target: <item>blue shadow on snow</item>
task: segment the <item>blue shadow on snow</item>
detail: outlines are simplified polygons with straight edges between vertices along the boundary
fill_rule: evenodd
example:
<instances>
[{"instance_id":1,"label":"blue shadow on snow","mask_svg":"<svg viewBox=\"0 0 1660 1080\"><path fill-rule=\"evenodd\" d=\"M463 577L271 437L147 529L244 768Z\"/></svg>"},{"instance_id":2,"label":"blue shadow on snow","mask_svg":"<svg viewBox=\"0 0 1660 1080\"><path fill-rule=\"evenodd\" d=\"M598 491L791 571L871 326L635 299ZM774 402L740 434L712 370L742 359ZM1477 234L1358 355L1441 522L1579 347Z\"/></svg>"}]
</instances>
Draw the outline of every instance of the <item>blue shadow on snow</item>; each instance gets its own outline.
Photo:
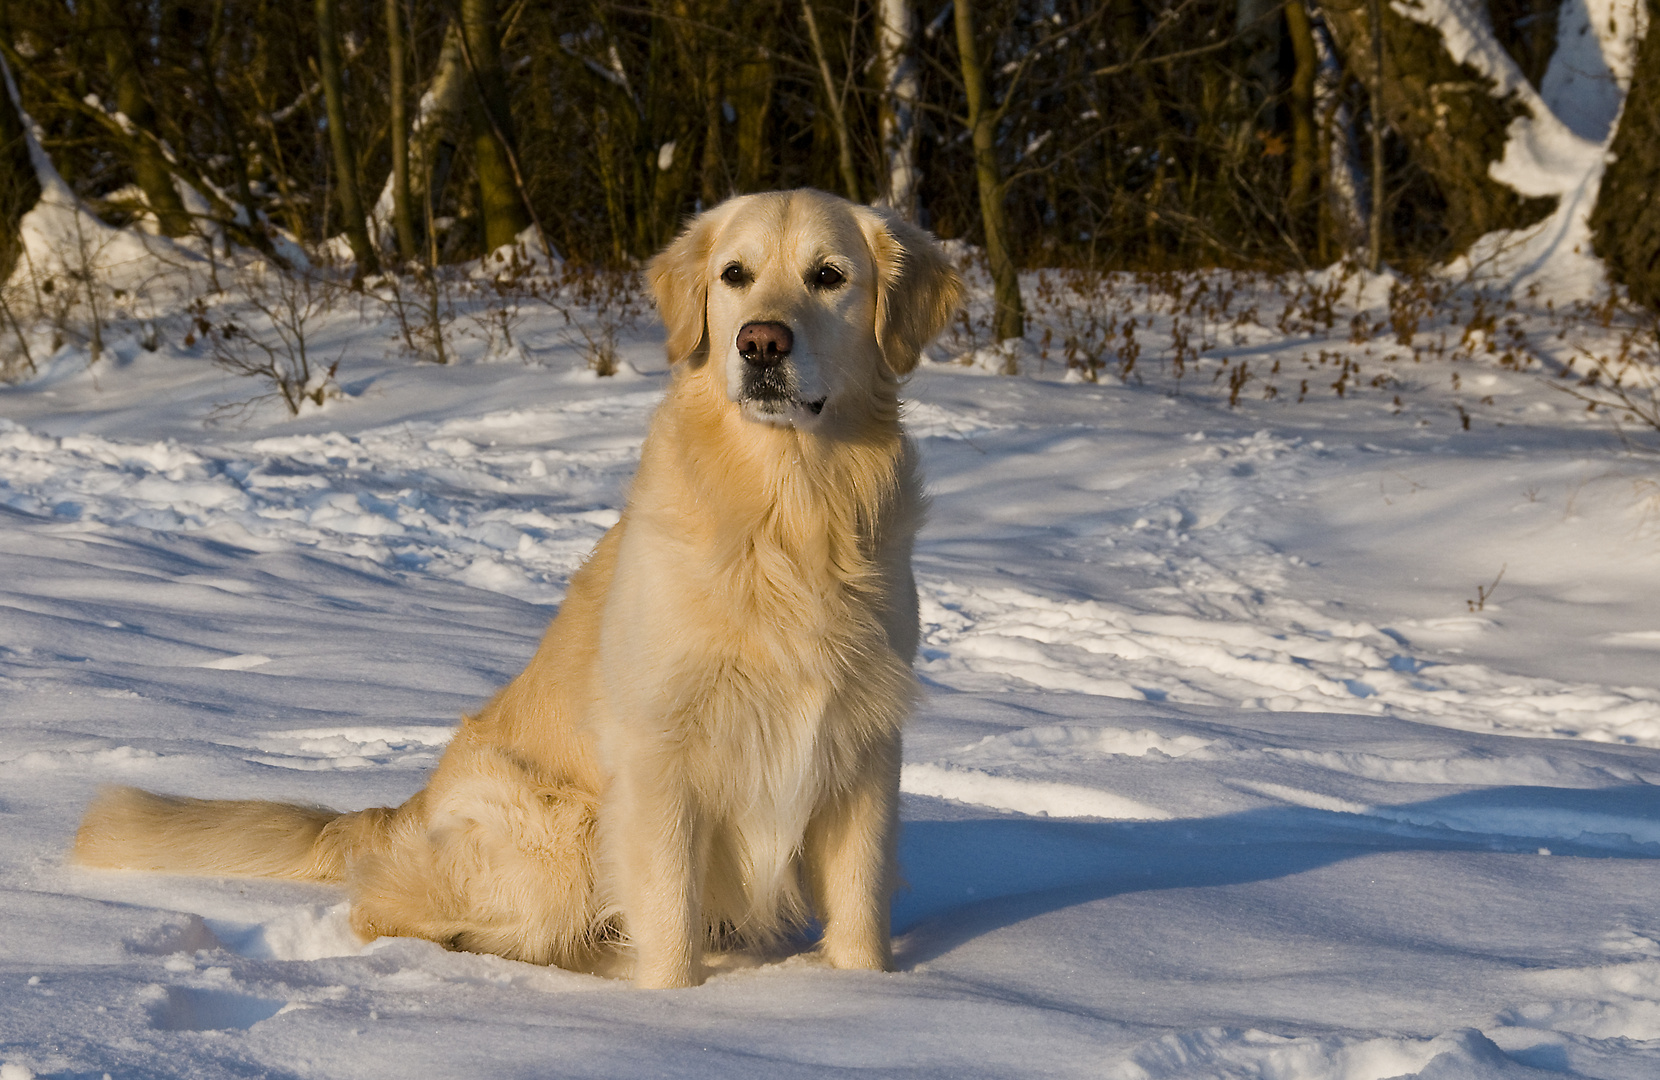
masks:
<instances>
[{"instance_id":1,"label":"blue shadow on snow","mask_svg":"<svg viewBox=\"0 0 1660 1080\"><path fill-rule=\"evenodd\" d=\"M1082 903L1141 891L1239 884L1290 876L1352 858L1405 851L1533 852L1546 847L1555 855L1606 858L1660 859L1660 786L1638 784L1596 790L1522 786L1482 789L1409 805L1373 808L1373 813L1346 813L1297 807L1268 807L1210 818L1147 822L1084 821L1016 816L904 822L899 846L902 872L908 885L894 899L892 913L899 963L905 967L930 960L990 931Z\"/></svg>"}]
</instances>

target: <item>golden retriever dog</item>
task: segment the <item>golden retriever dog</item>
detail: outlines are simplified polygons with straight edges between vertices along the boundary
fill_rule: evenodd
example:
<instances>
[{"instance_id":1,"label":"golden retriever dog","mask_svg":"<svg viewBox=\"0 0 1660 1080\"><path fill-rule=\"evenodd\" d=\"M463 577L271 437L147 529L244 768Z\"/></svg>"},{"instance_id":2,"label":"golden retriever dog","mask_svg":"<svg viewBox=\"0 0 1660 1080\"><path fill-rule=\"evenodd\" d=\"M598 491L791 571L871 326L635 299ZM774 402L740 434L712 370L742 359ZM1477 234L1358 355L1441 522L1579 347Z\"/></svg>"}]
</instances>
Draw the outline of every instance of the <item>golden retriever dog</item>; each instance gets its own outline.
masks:
<instances>
[{"instance_id":1,"label":"golden retriever dog","mask_svg":"<svg viewBox=\"0 0 1660 1080\"><path fill-rule=\"evenodd\" d=\"M919 631L910 549L924 509L916 452L900 426L899 384L956 307L961 283L932 237L894 215L808 190L736 197L697 217L647 270L666 329L673 381L651 422L624 512L580 570L528 667L458 729L426 787L401 806L346 813L271 802L201 800L108 788L88 810L74 845L81 864L181 873L286 877L346 884L358 934L421 936L458 949L595 971L631 972L639 987L692 986L706 975L705 950L773 947L818 919L821 957L836 968L885 969L891 962L889 904L894 882L901 727L918 693L911 668Z\"/></svg>"}]
</instances>

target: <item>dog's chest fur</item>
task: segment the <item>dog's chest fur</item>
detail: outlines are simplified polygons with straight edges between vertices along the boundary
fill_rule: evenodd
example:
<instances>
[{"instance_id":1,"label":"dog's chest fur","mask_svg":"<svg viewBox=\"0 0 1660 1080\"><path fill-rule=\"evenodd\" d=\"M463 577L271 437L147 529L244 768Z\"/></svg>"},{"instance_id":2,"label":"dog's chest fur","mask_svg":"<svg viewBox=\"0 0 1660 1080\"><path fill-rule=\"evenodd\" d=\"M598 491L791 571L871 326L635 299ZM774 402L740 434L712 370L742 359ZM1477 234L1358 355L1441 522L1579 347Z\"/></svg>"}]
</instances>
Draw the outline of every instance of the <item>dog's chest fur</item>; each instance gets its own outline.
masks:
<instances>
[{"instance_id":1,"label":"dog's chest fur","mask_svg":"<svg viewBox=\"0 0 1660 1080\"><path fill-rule=\"evenodd\" d=\"M644 449L641 476L661 489L635 492L631 504L654 507L650 516L630 512L606 622L659 629L631 646L651 655L605 656L613 700L628 698L609 737L656 742L683 773L690 799L708 827L709 858L736 873L710 873L710 880L744 882L747 895L705 898L711 916L759 928L797 914L794 863L813 811L846 787L871 743L896 731L914 694L909 657L896 653L888 626L896 589L910 585L890 580L879 547L897 545L909 552L914 480L903 472L902 437L848 445L745 424L746 441L698 438L701 418L671 398ZM626 685L629 669L654 672L655 686ZM875 482L849 482L851 474L877 477Z\"/></svg>"}]
</instances>

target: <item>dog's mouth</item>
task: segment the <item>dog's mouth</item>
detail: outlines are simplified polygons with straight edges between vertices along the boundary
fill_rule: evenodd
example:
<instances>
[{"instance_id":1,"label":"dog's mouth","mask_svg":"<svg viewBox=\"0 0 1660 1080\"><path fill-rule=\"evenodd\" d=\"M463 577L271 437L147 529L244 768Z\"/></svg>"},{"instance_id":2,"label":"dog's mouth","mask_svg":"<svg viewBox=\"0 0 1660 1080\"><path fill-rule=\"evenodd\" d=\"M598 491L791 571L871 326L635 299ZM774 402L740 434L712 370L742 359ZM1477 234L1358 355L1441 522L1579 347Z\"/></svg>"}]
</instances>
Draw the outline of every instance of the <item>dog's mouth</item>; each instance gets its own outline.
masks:
<instances>
[{"instance_id":1,"label":"dog's mouth","mask_svg":"<svg viewBox=\"0 0 1660 1080\"><path fill-rule=\"evenodd\" d=\"M775 367L757 370L752 368L746 371L739 403L754 417L775 423L788 423L795 420L821 416L827 402L827 395L807 399L800 395L793 374L783 364Z\"/></svg>"},{"instance_id":2,"label":"dog's mouth","mask_svg":"<svg viewBox=\"0 0 1660 1080\"><path fill-rule=\"evenodd\" d=\"M827 397L808 399L785 395L749 394L740 400L740 405L759 418L774 422L787 422L803 414L813 417L821 416L827 402Z\"/></svg>"}]
</instances>

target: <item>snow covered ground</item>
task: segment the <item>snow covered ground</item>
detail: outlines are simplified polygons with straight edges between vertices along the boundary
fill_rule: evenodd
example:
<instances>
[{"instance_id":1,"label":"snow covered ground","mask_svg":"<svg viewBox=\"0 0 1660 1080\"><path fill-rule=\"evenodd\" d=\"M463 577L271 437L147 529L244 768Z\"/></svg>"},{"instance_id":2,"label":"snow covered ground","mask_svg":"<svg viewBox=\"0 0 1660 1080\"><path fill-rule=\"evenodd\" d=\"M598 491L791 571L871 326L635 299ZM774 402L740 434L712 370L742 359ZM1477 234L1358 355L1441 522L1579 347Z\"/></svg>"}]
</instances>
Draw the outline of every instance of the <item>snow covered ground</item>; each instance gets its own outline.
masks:
<instances>
[{"instance_id":1,"label":"snow covered ground","mask_svg":"<svg viewBox=\"0 0 1660 1080\"><path fill-rule=\"evenodd\" d=\"M803 957L724 970L699 989L668 994L406 940L354 941L335 890L284 883L190 879L78 869L64 859L80 810L100 783L203 795L300 799L346 808L399 802L419 787L456 721L526 661L572 570L617 514L663 374L657 330L627 336L623 375L591 376L553 313L533 310L518 332L525 362L419 365L397 355L390 328L342 309L317 326L318 354L339 357L343 398L295 419L265 404L231 424L203 419L259 388L214 369L178 319L163 323L156 353L118 329L97 366L70 346L0 402L0 1077L986 1076L1320 1080L1660 1076L1660 471L1549 382L1577 345L1613 347L1588 314L1459 294L1426 304L1409 346L1387 324L1388 280L1272 284L1214 277L1182 283L1114 280L1100 311L1137 322L1134 377L1083 383L1059 359L1083 301L1030 278L1040 329L1016 379L957 363L928 363L906 390L935 505L917 553L928 699L908 734L895 974L834 973Z\"/></svg>"}]
</instances>

